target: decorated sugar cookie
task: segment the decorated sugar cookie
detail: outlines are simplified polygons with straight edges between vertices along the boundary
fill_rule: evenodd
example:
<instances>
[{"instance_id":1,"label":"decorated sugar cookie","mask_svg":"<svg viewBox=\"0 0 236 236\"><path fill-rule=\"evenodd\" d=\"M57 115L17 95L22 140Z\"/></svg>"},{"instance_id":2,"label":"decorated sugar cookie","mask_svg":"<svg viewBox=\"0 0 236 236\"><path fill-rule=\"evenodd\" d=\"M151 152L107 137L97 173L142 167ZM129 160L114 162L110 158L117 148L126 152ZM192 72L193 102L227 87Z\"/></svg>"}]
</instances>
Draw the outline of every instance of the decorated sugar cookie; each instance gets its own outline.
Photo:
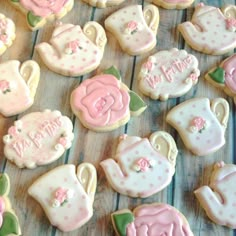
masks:
<instances>
[{"instance_id":1,"label":"decorated sugar cookie","mask_svg":"<svg viewBox=\"0 0 236 236\"><path fill-rule=\"evenodd\" d=\"M2 14L0 12L0 56L5 52L7 48L11 46L16 36L15 33L15 26L14 22L10 19L6 17Z\"/></svg>"},{"instance_id":2,"label":"decorated sugar cookie","mask_svg":"<svg viewBox=\"0 0 236 236\"><path fill-rule=\"evenodd\" d=\"M198 67L198 61L195 56L189 54L184 50L179 50L175 48L168 51L160 51L153 55L148 57L148 58L143 64L140 71L139 76L139 88L145 95L149 96L153 99L159 99L163 101L168 99L170 97L172 98L181 96L188 92L198 81L198 77L200 74Z\"/></svg>"},{"instance_id":3,"label":"decorated sugar cookie","mask_svg":"<svg viewBox=\"0 0 236 236\"><path fill-rule=\"evenodd\" d=\"M116 154L114 159L108 158L110 159L105 160L100 163L112 188L123 195L127 195L131 197L139 197L143 198L148 197L160 191L169 185L175 172L175 162L178 151L174 139L166 132L159 131L152 134L149 139L132 136L126 136L128 135L121 136L119 144L117 148Z\"/></svg>"},{"instance_id":4,"label":"decorated sugar cookie","mask_svg":"<svg viewBox=\"0 0 236 236\"><path fill-rule=\"evenodd\" d=\"M83 125L89 129L102 132L114 130L120 126L125 125L129 120L132 115L136 116L142 113L147 107L143 100L134 92L129 90L125 84L121 82L121 77L119 72L114 66L104 71L104 74L98 75L84 81L72 92L71 97L71 107L73 112L80 120Z\"/></svg>"},{"instance_id":5,"label":"decorated sugar cookie","mask_svg":"<svg viewBox=\"0 0 236 236\"><path fill-rule=\"evenodd\" d=\"M236 189L235 185L236 179L236 165L230 164L225 164L224 162L216 163L213 171L211 175L209 186L206 185L199 188L194 192L201 205L204 209L208 217L217 224L227 226L231 228L236 229L236 220L235 222L236 214L236 206L235 195Z\"/></svg>"},{"instance_id":6,"label":"decorated sugar cookie","mask_svg":"<svg viewBox=\"0 0 236 236\"><path fill-rule=\"evenodd\" d=\"M167 204L161 203L154 203L152 204L147 204L141 205L135 208L133 212L128 209L119 210L111 214L112 223L115 230L117 236L160 236L164 235L173 236L194 236L190 228L189 224L184 215L175 208Z\"/></svg>"},{"instance_id":7,"label":"decorated sugar cookie","mask_svg":"<svg viewBox=\"0 0 236 236\"><path fill-rule=\"evenodd\" d=\"M28 109L33 103L40 76L40 70L39 66L35 61L31 60L25 62L21 64L19 61L14 60L10 60L2 63L0 63L0 113L6 116L10 116L18 114Z\"/></svg>"},{"instance_id":8,"label":"decorated sugar cookie","mask_svg":"<svg viewBox=\"0 0 236 236\"><path fill-rule=\"evenodd\" d=\"M201 52L214 55L221 55L226 53L232 50L236 47L236 32L235 34L236 26L236 18L228 18L229 14L224 13L218 8L211 6L206 6L202 3L197 5L191 21L182 23L178 27L178 28L187 43L194 49Z\"/></svg>"},{"instance_id":9,"label":"decorated sugar cookie","mask_svg":"<svg viewBox=\"0 0 236 236\"><path fill-rule=\"evenodd\" d=\"M195 0L152 0L152 2L158 6L168 9L184 9L190 6L191 6L194 1Z\"/></svg>"},{"instance_id":10,"label":"decorated sugar cookie","mask_svg":"<svg viewBox=\"0 0 236 236\"><path fill-rule=\"evenodd\" d=\"M218 98L210 100L207 98L193 98L195 99L190 99L176 106L171 110L168 113L166 118L167 122L177 130L187 148L196 155L200 156L204 156L212 153L216 151L222 147L225 143L225 138L224 136L227 125L229 114L229 105L227 101L222 98Z\"/></svg>"},{"instance_id":11,"label":"decorated sugar cookie","mask_svg":"<svg viewBox=\"0 0 236 236\"><path fill-rule=\"evenodd\" d=\"M9 0L13 5L26 15L27 24L30 29L32 30L36 30L42 27L49 21L61 19L63 17L72 9L74 4L74 0L40 0L42 1L36 0Z\"/></svg>"},{"instance_id":12,"label":"decorated sugar cookie","mask_svg":"<svg viewBox=\"0 0 236 236\"><path fill-rule=\"evenodd\" d=\"M28 190L28 192L43 208L51 224L62 231L67 232L77 229L89 221L93 214L93 205L97 182L96 169L92 164L86 163L82 163L76 169L74 165L69 164L60 166L46 173L33 183Z\"/></svg>"},{"instance_id":13,"label":"decorated sugar cookie","mask_svg":"<svg viewBox=\"0 0 236 236\"><path fill-rule=\"evenodd\" d=\"M236 54L233 54L233 55L229 57L225 60L217 67L215 67L208 72L205 76L206 79L215 86L224 90L228 95L233 97L236 104Z\"/></svg>"},{"instance_id":14,"label":"decorated sugar cookie","mask_svg":"<svg viewBox=\"0 0 236 236\"><path fill-rule=\"evenodd\" d=\"M113 35L118 41L123 51L124 51L131 55L139 55L146 52L150 51L156 44L156 35L159 23L159 13L158 8L153 5L149 5L145 6L143 11L141 5L132 5L123 8L110 15L105 21L105 28L113 34Z\"/></svg>"},{"instance_id":15,"label":"decorated sugar cookie","mask_svg":"<svg viewBox=\"0 0 236 236\"><path fill-rule=\"evenodd\" d=\"M125 1L123 0L82 0L85 2L91 5L92 6L100 8L103 8L111 6L115 6L120 4Z\"/></svg>"},{"instance_id":16,"label":"decorated sugar cookie","mask_svg":"<svg viewBox=\"0 0 236 236\"><path fill-rule=\"evenodd\" d=\"M46 66L51 70L59 74L67 76L79 76L90 72L98 67L103 57L104 48L107 41L105 32L102 26L97 23L98 22L90 22L86 23L83 29L78 25L68 24L61 24L57 25L53 33L49 43L44 42L37 45L36 48Z\"/></svg>"},{"instance_id":17,"label":"decorated sugar cookie","mask_svg":"<svg viewBox=\"0 0 236 236\"><path fill-rule=\"evenodd\" d=\"M10 181L8 175L4 173L0 173L0 235L3 236L8 236L13 235L11 236L21 235L21 231L18 219L13 210L10 201L8 197L10 189Z\"/></svg>"},{"instance_id":18,"label":"decorated sugar cookie","mask_svg":"<svg viewBox=\"0 0 236 236\"><path fill-rule=\"evenodd\" d=\"M58 159L67 149L71 147L72 142L74 136L72 131L73 127L71 120L67 117L62 115L59 111L54 111L46 110L43 112L36 112L30 113L24 116L19 120L15 121L14 125L8 129L8 134L3 137L4 147L4 153L6 158L14 162L17 166L21 168L25 167L30 168L34 168L40 165L45 165L50 163Z\"/></svg>"}]
</instances>

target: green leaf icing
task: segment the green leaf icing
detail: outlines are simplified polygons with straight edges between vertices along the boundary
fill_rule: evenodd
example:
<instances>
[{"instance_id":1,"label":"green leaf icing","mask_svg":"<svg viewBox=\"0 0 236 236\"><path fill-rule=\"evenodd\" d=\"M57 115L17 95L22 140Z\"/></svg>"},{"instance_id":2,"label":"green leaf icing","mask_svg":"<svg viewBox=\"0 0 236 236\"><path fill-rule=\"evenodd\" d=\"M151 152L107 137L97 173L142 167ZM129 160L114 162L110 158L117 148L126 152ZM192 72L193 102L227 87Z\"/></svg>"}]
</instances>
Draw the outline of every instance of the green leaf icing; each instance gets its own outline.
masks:
<instances>
[{"instance_id":1,"label":"green leaf icing","mask_svg":"<svg viewBox=\"0 0 236 236\"><path fill-rule=\"evenodd\" d=\"M218 83L223 84L225 83L225 72L223 68L219 67L217 67L213 72L209 73L209 75L212 79L213 80Z\"/></svg>"},{"instance_id":2,"label":"green leaf icing","mask_svg":"<svg viewBox=\"0 0 236 236\"><path fill-rule=\"evenodd\" d=\"M134 92L132 91L129 92L130 98L130 102L129 107L131 112L136 112L142 108L145 108L147 106L145 102L143 101L141 97Z\"/></svg>"},{"instance_id":3,"label":"green leaf icing","mask_svg":"<svg viewBox=\"0 0 236 236\"><path fill-rule=\"evenodd\" d=\"M120 214L114 214L112 215L113 219L113 220L115 224L116 229L119 234L119 235L124 236L126 236L126 231L127 225L134 221L134 217L132 213L124 213Z\"/></svg>"},{"instance_id":4,"label":"green leaf icing","mask_svg":"<svg viewBox=\"0 0 236 236\"><path fill-rule=\"evenodd\" d=\"M0 174L0 196L1 196L5 195L8 189L9 185L9 180L7 176L5 175L7 174Z\"/></svg>"},{"instance_id":5,"label":"green leaf icing","mask_svg":"<svg viewBox=\"0 0 236 236\"><path fill-rule=\"evenodd\" d=\"M105 74L109 74L114 76L119 80L121 80L121 76L119 70L113 66L111 66L111 67L105 70L104 73Z\"/></svg>"},{"instance_id":6,"label":"green leaf icing","mask_svg":"<svg viewBox=\"0 0 236 236\"><path fill-rule=\"evenodd\" d=\"M10 234L14 234L19 235L20 232L19 228L18 221L15 215L10 212L5 211L3 215L3 221L2 225L0 229L0 236L6 236Z\"/></svg>"},{"instance_id":7,"label":"green leaf icing","mask_svg":"<svg viewBox=\"0 0 236 236\"><path fill-rule=\"evenodd\" d=\"M42 18L38 16L36 16L31 12L29 11L27 15L27 19L28 23L31 27L35 27L38 23L39 22L40 22Z\"/></svg>"},{"instance_id":8,"label":"green leaf icing","mask_svg":"<svg viewBox=\"0 0 236 236\"><path fill-rule=\"evenodd\" d=\"M10 0L13 2L19 2L19 0Z\"/></svg>"}]
</instances>

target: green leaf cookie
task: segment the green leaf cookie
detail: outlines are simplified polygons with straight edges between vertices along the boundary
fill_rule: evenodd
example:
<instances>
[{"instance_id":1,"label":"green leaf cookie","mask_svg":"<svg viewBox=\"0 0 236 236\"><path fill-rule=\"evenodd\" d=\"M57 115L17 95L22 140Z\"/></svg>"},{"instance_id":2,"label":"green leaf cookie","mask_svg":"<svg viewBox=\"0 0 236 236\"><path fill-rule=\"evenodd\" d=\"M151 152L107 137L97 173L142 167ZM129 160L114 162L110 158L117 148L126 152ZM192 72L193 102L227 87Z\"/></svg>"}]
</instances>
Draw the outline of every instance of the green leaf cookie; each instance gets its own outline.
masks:
<instances>
[{"instance_id":1,"label":"green leaf cookie","mask_svg":"<svg viewBox=\"0 0 236 236\"><path fill-rule=\"evenodd\" d=\"M130 102L129 107L131 112L136 112L140 110L140 109L144 109L148 106L146 104L139 95L132 91L129 91L130 98Z\"/></svg>"},{"instance_id":2,"label":"green leaf cookie","mask_svg":"<svg viewBox=\"0 0 236 236\"><path fill-rule=\"evenodd\" d=\"M38 16L35 16L30 10L27 15L27 19L28 23L31 27L35 27L38 23L39 22L40 22L42 18Z\"/></svg>"},{"instance_id":3,"label":"green leaf cookie","mask_svg":"<svg viewBox=\"0 0 236 236\"><path fill-rule=\"evenodd\" d=\"M225 72L223 68L219 67L217 67L213 72L209 73L209 75L212 79L214 81L218 83L223 84L225 83Z\"/></svg>"},{"instance_id":4,"label":"green leaf cookie","mask_svg":"<svg viewBox=\"0 0 236 236\"><path fill-rule=\"evenodd\" d=\"M105 70L104 73L105 74L109 74L114 76L119 80L121 80L121 76L119 70L113 66L111 66L111 67Z\"/></svg>"},{"instance_id":5,"label":"green leaf cookie","mask_svg":"<svg viewBox=\"0 0 236 236\"><path fill-rule=\"evenodd\" d=\"M12 234L20 235L18 234L20 234L18 221L15 215L10 212L4 212L3 217L3 221L2 225L0 229L0 236L6 236Z\"/></svg>"},{"instance_id":6,"label":"green leaf cookie","mask_svg":"<svg viewBox=\"0 0 236 236\"><path fill-rule=\"evenodd\" d=\"M9 180L6 174L0 174L0 196L6 195L9 188Z\"/></svg>"}]
</instances>

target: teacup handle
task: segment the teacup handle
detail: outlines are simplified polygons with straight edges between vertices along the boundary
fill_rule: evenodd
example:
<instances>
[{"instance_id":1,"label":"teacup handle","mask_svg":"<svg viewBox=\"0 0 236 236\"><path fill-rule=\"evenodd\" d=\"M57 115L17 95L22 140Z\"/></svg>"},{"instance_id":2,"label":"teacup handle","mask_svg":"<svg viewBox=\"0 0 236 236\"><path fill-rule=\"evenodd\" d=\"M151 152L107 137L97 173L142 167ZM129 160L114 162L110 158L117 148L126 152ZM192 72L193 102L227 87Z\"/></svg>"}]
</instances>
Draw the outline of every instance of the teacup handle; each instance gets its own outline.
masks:
<instances>
[{"instance_id":1,"label":"teacup handle","mask_svg":"<svg viewBox=\"0 0 236 236\"><path fill-rule=\"evenodd\" d=\"M91 21L87 23L86 23L83 29L84 34L102 51L103 51L106 44L107 40L106 34L102 26L100 25L96 22L91 22Z\"/></svg>"},{"instance_id":2,"label":"teacup handle","mask_svg":"<svg viewBox=\"0 0 236 236\"><path fill-rule=\"evenodd\" d=\"M159 23L159 12L157 7L153 5L149 4L150 5L145 6L143 12L144 18L149 28L156 34L157 32L158 27Z\"/></svg>"},{"instance_id":3,"label":"teacup handle","mask_svg":"<svg viewBox=\"0 0 236 236\"><path fill-rule=\"evenodd\" d=\"M166 132L162 131L157 131L152 134L149 139L152 145L162 156L167 158L170 163L174 166L175 166L176 159L178 152L178 150L175 142L172 136Z\"/></svg>"},{"instance_id":4,"label":"teacup handle","mask_svg":"<svg viewBox=\"0 0 236 236\"><path fill-rule=\"evenodd\" d=\"M211 108L212 112L216 115L216 117L219 121L221 125L225 128L227 127L227 124L229 116L229 105L227 101L225 99L221 98L216 98L211 101Z\"/></svg>"},{"instance_id":5,"label":"teacup handle","mask_svg":"<svg viewBox=\"0 0 236 236\"><path fill-rule=\"evenodd\" d=\"M28 60L23 63L20 68L20 73L29 88L30 92L30 97L33 98L34 98L38 84L40 76L40 68L38 64L34 61L32 60Z\"/></svg>"},{"instance_id":6,"label":"teacup handle","mask_svg":"<svg viewBox=\"0 0 236 236\"><path fill-rule=\"evenodd\" d=\"M96 191L97 181L96 169L95 168L92 164L86 163L81 163L77 168L77 177L79 181L83 187L85 191L88 195L91 200L91 204L94 200L94 196Z\"/></svg>"}]
</instances>

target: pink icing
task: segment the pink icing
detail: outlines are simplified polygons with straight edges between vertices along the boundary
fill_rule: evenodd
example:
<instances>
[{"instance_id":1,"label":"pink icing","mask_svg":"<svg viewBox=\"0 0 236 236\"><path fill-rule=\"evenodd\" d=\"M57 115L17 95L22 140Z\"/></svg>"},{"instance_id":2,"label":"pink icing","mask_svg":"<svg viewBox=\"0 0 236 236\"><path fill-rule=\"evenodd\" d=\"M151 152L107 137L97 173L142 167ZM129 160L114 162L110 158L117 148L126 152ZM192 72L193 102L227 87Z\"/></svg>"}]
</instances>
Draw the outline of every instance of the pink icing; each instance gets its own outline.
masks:
<instances>
[{"instance_id":1,"label":"pink icing","mask_svg":"<svg viewBox=\"0 0 236 236\"><path fill-rule=\"evenodd\" d=\"M8 134L12 136L16 136L18 133L18 131L16 127L15 126L11 126L8 130Z\"/></svg>"},{"instance_id":2,"label":"pink icing","mask_svg":"<svg viewBox=\"0 0 236 236\"><path fill-rule=\"evenodd\" d=\"M226 28L230 30L232 30L236 28L236 19L232 18L228 18L227 20L226 18Z\"/></svg>"},{"instance_id":3,"label":"pink icing","mask_svg":"<svg viewBox=\"0 0 236 236\"><path fill-rule=\"evenodd\" d=\"M141 172L144 172L148 170L151 166L149 159L144 157L145 158L142 158L138 159L136 163L139 167Z\"/></svg>"},{"instance_id":4,"label":"pink icing","mask_svg":"<svg viewBox=\"0 0 236 236\"><path fill-rule=\"evenodd\" d=\"M9 34L7 32L7 23L6 19L0 19L0 40L5 44L6 44L9 38Z\"/></svg>"},{"instance_id":5,"label":"pink icing","mask_svg":"<svg viewBox=\"0 0 236 236\"><path fill-rule=\"evenodd\" d=\"M80 45L80 43L78 39L71 41L67 43L66 49L69 53L70 51L70 54L75 53L79 51L79 49L83 49L82 48Z\"/></svg>"},{"instance_id":6,"label":"pink icing","mask_svg":"<svg viewBox=\"0 0 236 236\"><path fill-rule=\"evenodd\" d=\"M236 54L226 60L222 67L225 71L225 82L227 86L232 92L236 93L236 69L235 71L236 65Z\"/></svg>"},{"instance_id":7,"label":"pink icing","mask_svg":"<svg viewBox=\"0 0 236 236\"><path fill-rule=\"evenodd\" d=\"M193 126L199 131L203 129L204 129L204 128L206 124L205 118L204 120L202 117L194 117L191 122L192 127Z\"/></svg>"},{"instance_id":8,"label":"pink icing","mask_svg":"<svg viewBox=\"0 0 236 236\"><path fill-rule=\"evenodd\" d=\"M10 91L10 83L8 81L4 80L0 80L0 91L1 89L2 93L7 93L5 92ZM1 41L1 37L0 39Z\"/></svg>"},{"instance_id":9,"label":"pink icing","mask_svg":"<svg viewBox=\"0 0 236 236\"><path fill-rule=\"evenodd\" d=\"M20 0L20 3L28 10L33 12L36 16L45 17L50 16L48 15L59 13L66 4L69 1L67 0L28 0Z\"/></svg>"},{"instance_id":10,"label":"pink icing","mask_svg":"<svg viewBox=\"0 0 236 236\"><path fill-rule=\"evenodd\" d=\"M129 104L130 98L127 90L120 87L121 83L114 76L110 75L100 75L85 81L73 92L72 97L72 102L75 108L81 111L83 119L89 124L99 127L114 125L117 122L125 118L129 115Z\"/></svg>"}]
</instances>

